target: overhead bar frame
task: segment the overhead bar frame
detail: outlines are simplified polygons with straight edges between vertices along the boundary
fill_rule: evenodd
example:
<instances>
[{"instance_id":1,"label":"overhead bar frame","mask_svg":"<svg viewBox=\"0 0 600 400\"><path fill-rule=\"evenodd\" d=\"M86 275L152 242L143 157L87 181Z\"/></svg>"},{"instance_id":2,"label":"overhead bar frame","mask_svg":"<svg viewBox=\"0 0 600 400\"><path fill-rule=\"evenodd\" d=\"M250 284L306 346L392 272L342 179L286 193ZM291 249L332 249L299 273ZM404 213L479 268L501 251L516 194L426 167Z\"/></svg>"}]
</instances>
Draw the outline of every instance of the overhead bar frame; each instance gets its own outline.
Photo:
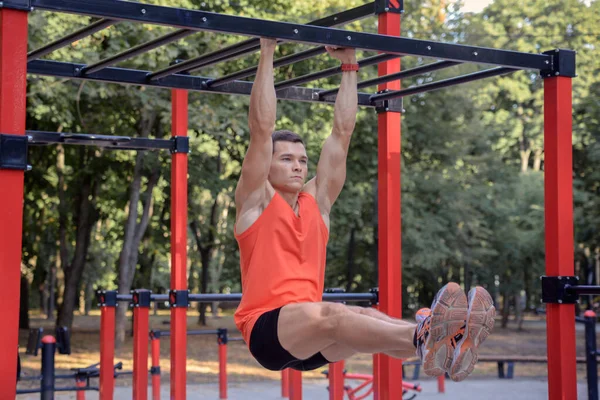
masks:
<instances>
[{"instance_id":1,"label":"overhead bar frame","mask_svg":"<svg viewBox=\"0 0 600 400\"><path fill-rule=\"evenodd\" d=\"M314 26L219 14L211 12L153 5L142 3L111 0L31 0L31 5L37 9L93 16L125 21L164 25L193 30L230 33L256 37L269 37L292 42L298 42L317 45L327 45L360 49L403 55L410 55L471 63L488 64L523 69L543 70L549 68L553 59L550 54L535 54L505 50L430 41L351 31L327 27Z\"/></svg>"}]
</instances>

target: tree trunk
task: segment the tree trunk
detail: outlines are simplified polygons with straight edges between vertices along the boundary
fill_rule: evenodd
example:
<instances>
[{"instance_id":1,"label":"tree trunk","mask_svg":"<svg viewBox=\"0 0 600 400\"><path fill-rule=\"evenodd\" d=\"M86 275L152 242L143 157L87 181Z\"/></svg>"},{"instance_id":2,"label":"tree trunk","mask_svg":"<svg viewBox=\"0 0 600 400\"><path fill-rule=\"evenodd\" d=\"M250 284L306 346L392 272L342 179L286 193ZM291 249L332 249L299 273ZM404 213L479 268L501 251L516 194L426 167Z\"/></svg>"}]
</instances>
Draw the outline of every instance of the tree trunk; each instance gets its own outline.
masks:
<instances>
[{"instance_id":1,"label":"tree trunk","mask_svg":"<svg viewBox=\"0 0 600 400\"><path fill-rule=\"evenodd\" d=\"M129 209L128 217L124 234L124 239L122 249L119 257L118 274L118 291L122 294L129 294L132 284L139 255L138 249L147 228L152 212L153 199L152 194L153 188L157 183L160 176L160 169L156 168L152 173L148 181L143 208L143 213L140 222L137 222L138 216L138 204L140 200L140 196L144 158L144 152L138 152L136 156L136 160L134 168L134 176L129 189L130 196L128 205ZM126 330L126 307L117 307L116 312L116 337L115 346L119 347L124 343Z\"/></svg>"},{"instance_id":2,"label":"tree trunk","mask_svg":"<svg viewBox=\"0 0 600 400\"><path fill-rule=\"evenodd\" d=\"M354 263L354 258L355 238L356 228L352 226L351 230L348 245L347 270L346 285L345 289L347 293L351 291L355 272Z\"/></svg>"},{"instance_id":3,"label":"tree trunk","mask_svg":"<svg viewBox=\"0 0 600 400\"><path fill-rule=\"evenodd\" d=\"M502 328L506 328L507 326L510 314L510 296L508 292L509 291L505 289L503 292L503 304L502 315L501 326Z\"/></svg>"},{"instance_id":4,"label":"tree trunk","mask_svg":"<svg viewBox=\"0 0 600 400\"><path fill-rule=\"evenodd\" d=\"M201 233L196 220L194 220L190 223L190 227L193 234L200 253L201 263L200 293L207 293L209 280L209 268L215 248L215 233L217 228L218 202L218 194L217 194L211 208L208 228L208 233L206 236L206 244L203 245L202 240L202 233ZM203 326L206 325L206 310L208 303L198 303L199 318L198 323Z\"/></svg>"},{"instance_id":5,"label":"tree trunk","mask_svg":"<svg viewBox=\"0 0 600 400\"><path fill-rule=\"evenodd\" d=\"M20 298L19 321L19 329L29 329L29 314L28 316L29 308L29 283L25 276L21 275L20 286Z\"/></svg>"},{"instance_id":6,"label":"tree trunk","mask_svg":"<svg viewBox=\"0 0 600 400\"><path fill-rule=\"evenodd\" d=\"M51 305L49 308L50 319L54 319L54 309L57 303L56 294L57 279L58 267L63 271L68 270L68 245L67 236L68 214L69 205L65 197L65 190L66 188L64 175L65 161L64 147L60 143L57 147L57 166L58 188L58 194L59 202L58 209L59 215L58 219L59 225L59 232L58 255L53 277L55 281L51 288L50 299Z\"/></svg>"},{"instance_id":7,"label":"tree trunk","mask_svg":"<svg viewBox=\"0 0 600 400\"><path fill-rule=\"evenodd\" d=\"M542 158L543 150L541 149L536 149L534 153L534 157L533 170L536 171L540 171L541 167Z\"/></svg>"},{"instance_id":8,"label":"tree trunk","mask_svg":"<svg viewBox=\"0 0 600 400\"><path fill-rule=\"evenodd\" d=\"M72 327L74 310L76 305L81 280L87 256L94 221L96 217L94 212L92 182L89 176L83 179L79 195L79 208L77 217L76 240L76 246L72 262L67 266L63 267L65 279L65 286L62 305L58 316L57 326L65 326L70 329Z\"/></svg>"}]
</instances>

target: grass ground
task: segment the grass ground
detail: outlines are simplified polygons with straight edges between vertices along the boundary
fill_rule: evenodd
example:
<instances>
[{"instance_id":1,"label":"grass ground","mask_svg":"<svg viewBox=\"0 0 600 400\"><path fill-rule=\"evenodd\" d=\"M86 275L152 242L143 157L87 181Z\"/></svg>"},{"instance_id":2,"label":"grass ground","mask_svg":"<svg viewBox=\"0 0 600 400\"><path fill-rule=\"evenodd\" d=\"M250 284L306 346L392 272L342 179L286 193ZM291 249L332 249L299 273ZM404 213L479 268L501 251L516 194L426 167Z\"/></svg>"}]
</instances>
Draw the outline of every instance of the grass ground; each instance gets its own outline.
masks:
<instances>
[{"instance_id":1,"label":"grass ground","mask_svg":"<svg viewBox=\"0 0 600 400\"><path fill-rule=\"evenodd\" d=\"M547 355L546 326L543 318L533 317L526 320L522 331L518 331L515 324L511 323L504 330L497 324L492 334L481 349L480 353L488 355ZM71 345L72 355L56 355L57 374L68 373L71 368L80 368L99 362L99 314L93 314L88 316L76 316L72 330ZM215 335L188 337L187 359L188 383L218 382L218 349ZM265 370L252 358L246 347L244 342L232 342L228 347L228 378L230 382L239 382L280 379L280 373ZM188 318L188 329L206 329L227 328L232 336L240 336L230 316L210 317L207 327L197 325L197 313L191 311ZM23 330L20 334L20 350L23 374L27 376L40 375L40 356L36 357L24 355L29 331ZM547 364L520 364L515 366L515 376L520 377L547 377ZM357 355L347 361L346 366L349 371L359 373L372 373L372 357L368 355ZM123 361L123 370L131 371L133 355L132 339L130 336L124 345L116 351L115 362ZM161 362L162 380L166 385L169 381L169 366L170 343L168 338L162 338L161 343ZM497 365L492 363L480 363L472 375L472 379L497 377ZM150 317L150 329L168 330L169 312L161 312ZM53 322L45 319L38 315L31 315L31 328L44 327L46 332L52 332L54 328ZM584 356L584 337L583 326L578 324L576 335L577 356ZM116 380L117 387L131 385L131 376L123 376ZM318 371L304 373L304 379L323 379L323 375ZM578 379L585 379L585 364L580 364L577 368ZM19 382L19 388L35 387L34 382ZM412 370L408 368L407 373L411 374Z\"/></svg>"}]
</instances>

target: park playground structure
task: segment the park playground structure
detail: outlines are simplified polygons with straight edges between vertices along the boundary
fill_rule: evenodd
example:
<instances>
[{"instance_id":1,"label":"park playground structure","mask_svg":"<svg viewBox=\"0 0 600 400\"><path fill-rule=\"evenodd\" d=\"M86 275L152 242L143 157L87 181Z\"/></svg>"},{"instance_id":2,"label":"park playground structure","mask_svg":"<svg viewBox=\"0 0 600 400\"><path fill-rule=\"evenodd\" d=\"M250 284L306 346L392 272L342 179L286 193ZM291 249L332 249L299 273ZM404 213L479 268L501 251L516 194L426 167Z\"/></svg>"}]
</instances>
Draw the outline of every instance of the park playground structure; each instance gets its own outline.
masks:
<instances>
[{"instance_id":1,"label":"park playground structure","mask_svg":"<svg viewBox=\"0 0 600 400\"><path fill-rule=\"evenodd\" d=\"M548 392L551 399L576 398L575 311L573 304L579 294L598 293L598 287L579 287L574 276L573 250L572 129L572 79L575 75L575 52L567 49L553 49L535 54L421 40L399 37L403 5L401 0L379 0L303 25L117 0L5 0L0 3L0 188L0 272L4 278L7 292L3 297L0 316L7 329L0 345L0 398L14 398L18 336L18 323L24 172L33 167L27 165L27 149L29 145L65 144L98 146L118 150L168 150L172 152L171 189L171 292L166 296L171 306L171 399L186 399L186 313L189 300L210 301L210 295L196 295L188 293L186 273L187 215L188 91L249 95L253 83L240 80L256 73L256 67L221 77L211 78L188 74L193 70L259 50L259 37L277 38L280 42L299 42L316 46L311 49L276 60L275 68L325 53L325 45L373 51L381 54L358 61L362 68L377 64L379 77L359 83L359 88L378 85L377 94L358 93L359 106L374 108L378 114L378 143L379 289L377 304L379 310L393 317L401 317L401 243L400 126L403 97L522 70L536 70L544 80L544 114L546 275L542 282L548 317ZM25 126L27 74L172 89L172 139L147 139L108 135L27 131ZM93 64L42 60L44 55L123 21L176 27L176 31ZM252 38L232 46L185 61L173 60L172 66L156 71L135 70L113 67L117 63L198 31L208 31L244 35ZM45 11L69 13L100 18L89 26L28 53L28 13ZM275 84L279 99L333 104L337 91L298 86L317 79L341 73L341 67L336 67ZM100 393L101 399L111 398L113 369L114 339L114 304L121 299L104 297L102 320L101 354ZM374 391L379 400L401 398L401 361L384 356L374 355ZM467 63L493 66L480 71L400 90L400 79L454 66ZM378 17L378 35L333 28L370 15ZM432 63L405 71L400 71L400 58L408 56L434 59ZM217 298L221 301L237 301L240 294ZM336 388L330 388L331 398L342 398ZM143 390L137 390L134 378L134 396L143 396ZM347 293L347 301L358 295Z\"/></svg>"}]
</instances>

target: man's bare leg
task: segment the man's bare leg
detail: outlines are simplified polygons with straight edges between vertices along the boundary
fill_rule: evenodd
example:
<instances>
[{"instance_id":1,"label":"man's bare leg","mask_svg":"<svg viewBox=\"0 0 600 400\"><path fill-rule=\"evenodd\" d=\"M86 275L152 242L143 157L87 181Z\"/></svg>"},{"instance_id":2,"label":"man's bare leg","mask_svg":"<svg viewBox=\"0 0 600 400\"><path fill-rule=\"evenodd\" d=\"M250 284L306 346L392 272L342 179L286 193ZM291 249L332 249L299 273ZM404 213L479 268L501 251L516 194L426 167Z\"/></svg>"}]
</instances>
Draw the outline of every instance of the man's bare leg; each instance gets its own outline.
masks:
<instances>
[{"instance_id":1,"label":"man's bare leg","mask_svg":"<svg viewBox=\"0 0 600 400\"><path fill-rule=\"evenodd\" d=\"M416 325L407 323L402 325L392 323L351 311L345 305L334 303L298 303L284 306L281 310L278 324L279 340L282 346L296 358L305 359L332 346L337 344L361 353L377 353L393 351L402 358L407 358L415 354L413 342Z\"/></svg>"}]
</instances>

